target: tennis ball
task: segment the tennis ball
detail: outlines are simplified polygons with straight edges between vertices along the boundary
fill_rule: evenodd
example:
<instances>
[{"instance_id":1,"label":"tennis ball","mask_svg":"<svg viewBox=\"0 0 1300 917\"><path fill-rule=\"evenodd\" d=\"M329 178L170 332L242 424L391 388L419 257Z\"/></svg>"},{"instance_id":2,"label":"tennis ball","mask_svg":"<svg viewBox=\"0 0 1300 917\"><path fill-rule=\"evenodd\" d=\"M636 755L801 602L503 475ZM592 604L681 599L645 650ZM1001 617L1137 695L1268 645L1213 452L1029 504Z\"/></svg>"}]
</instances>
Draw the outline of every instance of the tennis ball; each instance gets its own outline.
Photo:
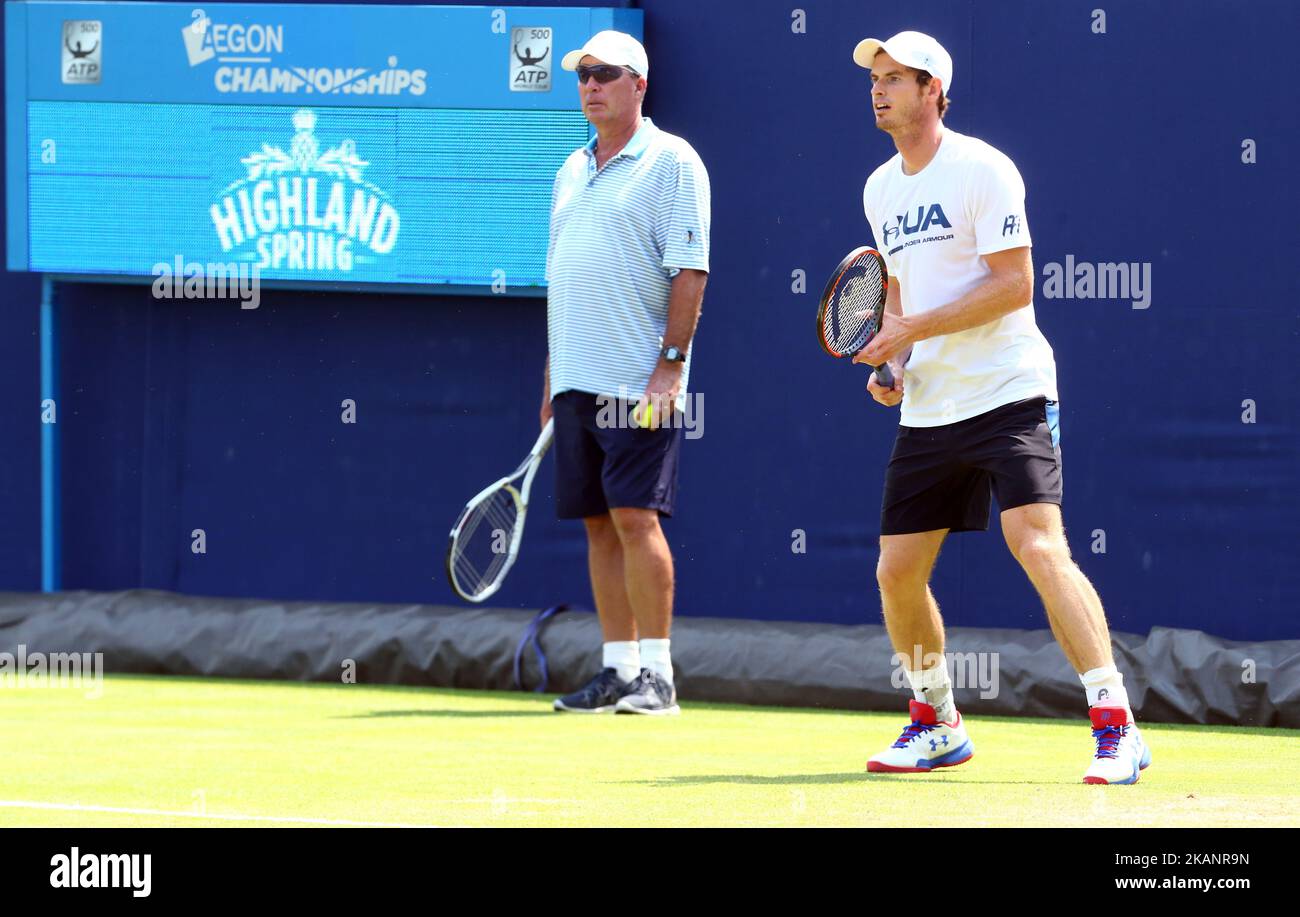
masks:
<instances>
[{"instance_id":1,"label":"tennis ball","mask_svg":"<svg viewBox=\"0 0 1300 917\"><path fill-rule=\"evenodd\" d=\"M643 411L641 411L639 416L635 419L638 426L644 429L651 429L653 422L653 403L647 402Z\"/></svg>"}]
</instances>

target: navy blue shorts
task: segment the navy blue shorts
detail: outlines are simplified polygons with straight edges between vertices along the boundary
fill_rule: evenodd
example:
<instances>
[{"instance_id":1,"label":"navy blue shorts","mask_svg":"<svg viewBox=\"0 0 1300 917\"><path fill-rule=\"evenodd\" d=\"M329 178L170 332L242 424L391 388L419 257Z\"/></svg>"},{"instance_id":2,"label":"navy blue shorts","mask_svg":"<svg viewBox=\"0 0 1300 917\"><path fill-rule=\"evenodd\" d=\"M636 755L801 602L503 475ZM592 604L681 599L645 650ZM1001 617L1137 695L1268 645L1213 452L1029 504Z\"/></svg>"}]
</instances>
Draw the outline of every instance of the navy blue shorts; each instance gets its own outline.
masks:
<instances>
[{"instance_id":1,"label":"navy blue shorts","mask_svg":"<svg viewBox=\"0 0 1300 917\"><path fill-rule=\"evenodd\" d=\"M682 436L682 428L641 429L633 424L619 425L620 418L630 418L635 402L601 398L599 405L595 394L570 390L560 393L551 401L555 426L553 450L555 457L557 515L565 520L606 514L610 508L648 508L670 517L675 505L678 467Z\"/></svg>"},{"instance_id":2,"label":"navy blue shorts","mask_svg":"<svg viewBox=\"0 0 1300 917\"><path fill-rule=\"evenodd\" d=\"M1059 438L1059 413L1057 404L1041 396L1011 403L962 421L935 427L900 427L885 478L881 523L881 535L909 534L945 529L955 532L987 530L993 495L1002 511L1034 503L1061 504L1063 489L1062 460Z\"/></svg>"}]
</instances>

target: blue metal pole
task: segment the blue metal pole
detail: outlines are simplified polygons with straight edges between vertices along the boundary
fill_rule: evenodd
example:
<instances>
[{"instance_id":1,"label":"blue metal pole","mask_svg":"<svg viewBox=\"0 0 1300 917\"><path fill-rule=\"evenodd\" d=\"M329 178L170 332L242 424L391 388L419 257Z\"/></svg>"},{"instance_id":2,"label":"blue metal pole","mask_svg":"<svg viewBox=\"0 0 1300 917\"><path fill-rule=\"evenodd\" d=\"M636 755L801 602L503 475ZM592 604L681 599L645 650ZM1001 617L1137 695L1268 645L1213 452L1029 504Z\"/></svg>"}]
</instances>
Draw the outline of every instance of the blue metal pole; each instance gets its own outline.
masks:
<instances>
[{"instance_id":1,"label":"blue metal pole","mask_svg":"<svg viewBox=\"0 0 1300 917\"><path fill-rule=\"evenodd\" d=\"M40 311L41 411L42 578L42 590L46 592L58 591L62 587L61 482L59 437L57 422L46 422L47 414L53 413L52 421L56 421L62 409L59 399L59 334L57 288L53 280L46 274L42 279L42 295Z\"/></svg>"}]
</instances>

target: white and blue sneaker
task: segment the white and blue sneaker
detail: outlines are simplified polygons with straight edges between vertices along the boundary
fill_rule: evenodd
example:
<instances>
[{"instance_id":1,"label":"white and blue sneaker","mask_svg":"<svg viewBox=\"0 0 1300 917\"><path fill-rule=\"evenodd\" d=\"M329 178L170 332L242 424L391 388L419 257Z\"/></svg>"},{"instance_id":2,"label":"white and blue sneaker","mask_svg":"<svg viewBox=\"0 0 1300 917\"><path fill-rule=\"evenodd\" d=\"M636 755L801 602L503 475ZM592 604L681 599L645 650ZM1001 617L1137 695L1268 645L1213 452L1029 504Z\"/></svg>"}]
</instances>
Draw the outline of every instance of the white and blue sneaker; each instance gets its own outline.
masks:
<instances>
[{"instance_id":1,"label":"white and blue sneaker","mask_svg":"<svg viewBox=\"0 0 1300 917\"><path fill-rule=\"evenodd\" d=\"M1151 764L1151 751L1142 738L1138 727L1130 721L1127 711L1121 707L1091 707L1090 715L1096 747L1094 759L1083 779L1084 784L1110 784L1129 785L1138 782L1142 770Z\"/></svg>"},{"instance_id":2,"label":"white and blue sneaker","mask_svg":"<svg viewBox=\"0 0 1300 917\"><path fill-rule=\"evenodd\" d=\"M938 768L955 766L968 761L973 755L973 744L967 734L960 713L956 713L956 718L952 723L938 722L934 707L911 699L910 704L911 723L891 747L869 759L866 770L875 773L924 773Z\"/></svg>"},{"instance_id":3,"label":"white and blue sneaker","mask_svg":"<svg viewBox=\"0 0 1300 917\"><path fill-rule=\"evenodd\" d=\"M674 685L650 668L642 668L639 676L630 683L628 689L618 701L615 708L616 713L630 713L648 715L676 715L680 713Z\"/></svg>"}]
</instances>

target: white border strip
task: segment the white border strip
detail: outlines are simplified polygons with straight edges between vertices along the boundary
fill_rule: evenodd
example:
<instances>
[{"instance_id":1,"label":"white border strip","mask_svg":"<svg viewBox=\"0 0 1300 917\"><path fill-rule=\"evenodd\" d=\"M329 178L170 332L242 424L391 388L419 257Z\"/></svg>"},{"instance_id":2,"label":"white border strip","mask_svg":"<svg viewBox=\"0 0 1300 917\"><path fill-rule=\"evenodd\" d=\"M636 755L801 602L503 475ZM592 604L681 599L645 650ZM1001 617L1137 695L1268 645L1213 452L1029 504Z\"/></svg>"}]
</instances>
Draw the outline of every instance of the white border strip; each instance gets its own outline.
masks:
<instances>
[{"instance_id":1,"label":"white border strip","mask_svg":"<svg viewBox=\"0 0 1300 917\"><path fill-rule=\"evenodd\" d=\"M0 808L47 810L69 812L83 812L159 816L164 817L235 821L249 821L279 824L298 824L349 827L415 828L432 828L438 826L344 820L254 815L198 813L193 811L171 811L165 810L13 800L0 800Z\"/></svg>"}]
</instances>

